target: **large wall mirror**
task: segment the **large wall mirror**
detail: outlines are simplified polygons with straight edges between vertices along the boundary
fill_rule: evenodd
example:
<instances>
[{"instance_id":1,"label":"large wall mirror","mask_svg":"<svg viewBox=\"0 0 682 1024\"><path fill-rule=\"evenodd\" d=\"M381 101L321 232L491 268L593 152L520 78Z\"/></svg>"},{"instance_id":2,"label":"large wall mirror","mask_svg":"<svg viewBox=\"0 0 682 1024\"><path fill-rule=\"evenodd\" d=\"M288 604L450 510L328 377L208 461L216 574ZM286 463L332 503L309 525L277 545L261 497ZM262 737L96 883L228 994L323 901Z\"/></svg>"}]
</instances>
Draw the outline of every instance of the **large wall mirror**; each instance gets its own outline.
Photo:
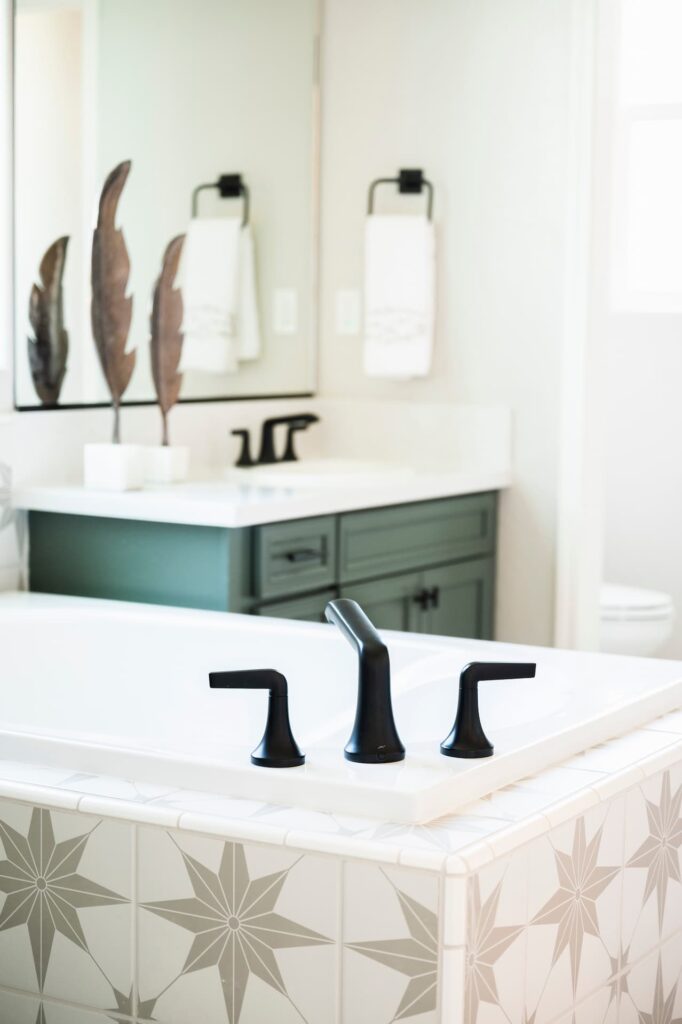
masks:
<instances>
[{"instance_id":1,"label":"large wall mirror","mask_svg":"<svg viewBox=\"0 0 682 1024\"><path fill-rule=\"evenodd\" d=\"M149 342L154 290L164 266L164 286L177 292L182 304L181 401L302 394L314 390L318 118L317 82L318 0L16 0L15 11L15 368L16 405L20 408L93 404L110 401L93 332L93 318L114 320L126 335L126 350L136 350L136 365L122 402L141 402L154 399ZM93 259L93 240L99 217L101 247Z\"/></svg>"}]
</instances>

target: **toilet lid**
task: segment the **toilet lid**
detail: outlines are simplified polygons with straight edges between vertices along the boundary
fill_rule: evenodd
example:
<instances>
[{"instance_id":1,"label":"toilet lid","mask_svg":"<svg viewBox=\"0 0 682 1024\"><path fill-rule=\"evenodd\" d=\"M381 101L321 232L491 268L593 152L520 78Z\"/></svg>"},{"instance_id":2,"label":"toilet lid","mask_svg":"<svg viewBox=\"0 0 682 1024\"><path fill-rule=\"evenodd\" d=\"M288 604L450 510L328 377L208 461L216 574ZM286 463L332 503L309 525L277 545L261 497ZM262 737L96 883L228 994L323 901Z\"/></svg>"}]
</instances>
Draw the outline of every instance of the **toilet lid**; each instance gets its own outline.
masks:
<instances>
[{"instance_id":1,"label":"toilet lid","mask_svg":"<svg viewBox=\"0 0 682 1024\"><path fill-rule=\"evenodd\" d=\"M602 586L600 603L603 618L631 618L635 619L650 618L665 618L671 616L673 612L673 604L671 596L666 593L632 587L610 584L606 584Z\"/></svg>"}]
</instances>

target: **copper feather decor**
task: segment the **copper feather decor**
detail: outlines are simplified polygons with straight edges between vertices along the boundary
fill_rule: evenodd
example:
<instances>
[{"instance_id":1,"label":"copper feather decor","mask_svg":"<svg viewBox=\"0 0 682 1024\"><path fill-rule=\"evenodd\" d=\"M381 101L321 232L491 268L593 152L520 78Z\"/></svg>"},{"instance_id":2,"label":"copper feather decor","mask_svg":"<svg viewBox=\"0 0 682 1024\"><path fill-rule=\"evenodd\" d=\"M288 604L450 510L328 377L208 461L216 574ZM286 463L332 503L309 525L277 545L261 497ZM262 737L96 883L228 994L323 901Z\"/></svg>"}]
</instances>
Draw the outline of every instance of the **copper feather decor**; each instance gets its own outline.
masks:
<instances>
[{"instance_id":1,"label":"copper feather decor","mask_svg":"<svg viewBox=\"0 0 682 1024\"><path fill-rule=\"evenodd\" d=\"M178 371L182 351L183 337L181 329L183 316L182 295L180 289L174 287L185 236L176 236L168 245L163 256L161 272L154 287L151 320L151 358L152 374L163 423L162 445L169 445L168 427L168 414L178 400L183 376Z\"/></svg>"},{"instance_id":2,"label":"copper feather decor","mask_svg":"<svg viewBox=\"0 0 682 1024\"><path fill-rule=\"evenodd\" d=\"M125 351L132 317L132 297L126 294L130 268L128 253L122 231L116 227L116 217L119 200L131 169L131 161L125 161L118 165L107 177L100 198L97 223L93 238L91 275L92 295L91 310L92 330L102 369L111 394L114 411L114 443L120 442L120 406L122 397L130 381L135 364L136 353Z\"/></svg>"},{"instance_id":3,"label":"copper feather decor","mask_svg":"<svg viewBox=\"0 0 682 1024\"><path fill-rule=\"evenodd\" d=\"M69 342L68 334L64 326L63 311L63 280L69 239L66 235L52 243L44 254L39 267L40 284L32 284L29 303L29 319L34 336L28 338L28 355L33 384L43 406L50 407L57 405L66 372Z\"/></svg>"}]
</instances>

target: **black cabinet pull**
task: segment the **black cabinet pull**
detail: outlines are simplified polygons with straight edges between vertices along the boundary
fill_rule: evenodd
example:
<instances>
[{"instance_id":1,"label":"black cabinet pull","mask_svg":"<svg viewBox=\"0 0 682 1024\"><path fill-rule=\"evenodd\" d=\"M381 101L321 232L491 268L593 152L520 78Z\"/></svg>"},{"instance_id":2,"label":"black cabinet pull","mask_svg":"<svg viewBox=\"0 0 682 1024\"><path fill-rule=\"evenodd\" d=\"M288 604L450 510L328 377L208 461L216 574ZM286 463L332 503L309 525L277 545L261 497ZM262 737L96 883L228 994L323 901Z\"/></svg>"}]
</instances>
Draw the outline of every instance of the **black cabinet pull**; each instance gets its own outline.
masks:
<instances>
[{"instance_id":1,"label":"black cabinet pull","mask_svg":"<svg viewBox=\"0 0 682 1024\"><path fill-rule=\"evenodd\" d=\"M430 589L423 589L414 596L413 601L416 604L424 611L433 608L439 608L440 592L438 586Z\"/></svg>"},{"instance_id":2,"label":"black cabinet pull","mask_svg":"<svg viewBox=\"0 0 682 1024\"><path fill-rule=\"evenodd\" d=\"M322 552L314 549L301 549L285 553L284 557L287 561L293 564L299 564L314 561L322 561Z\"/></svg>"}]
</instances>

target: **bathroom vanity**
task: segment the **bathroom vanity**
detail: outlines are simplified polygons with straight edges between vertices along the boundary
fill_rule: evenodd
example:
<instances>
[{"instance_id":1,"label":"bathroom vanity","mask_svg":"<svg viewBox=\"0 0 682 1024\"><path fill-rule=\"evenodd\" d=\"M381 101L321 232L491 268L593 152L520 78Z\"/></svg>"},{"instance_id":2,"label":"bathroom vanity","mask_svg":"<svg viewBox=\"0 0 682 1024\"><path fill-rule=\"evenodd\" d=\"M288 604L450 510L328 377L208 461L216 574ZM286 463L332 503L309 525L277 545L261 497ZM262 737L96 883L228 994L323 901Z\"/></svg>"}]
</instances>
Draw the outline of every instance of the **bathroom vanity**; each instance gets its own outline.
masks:
<instances>
[{"instance_id":1,"label":"bathroom vanity","mask_svg":"<svg viewBox=\"0 0 682 1024\"><path fill-rule=\"evenodd\" d=\"M16 493L15 506L29 511L31 590L235 612L320 622L327 602L338 596L357 599L380 628L487 639L492 637L495 570L497 491L509 481L504 473L487 473L414 477L385 487L319 491L237 486L217 481L112 495L71 488L34 487Z\"/></svg>"}]
</instances>

